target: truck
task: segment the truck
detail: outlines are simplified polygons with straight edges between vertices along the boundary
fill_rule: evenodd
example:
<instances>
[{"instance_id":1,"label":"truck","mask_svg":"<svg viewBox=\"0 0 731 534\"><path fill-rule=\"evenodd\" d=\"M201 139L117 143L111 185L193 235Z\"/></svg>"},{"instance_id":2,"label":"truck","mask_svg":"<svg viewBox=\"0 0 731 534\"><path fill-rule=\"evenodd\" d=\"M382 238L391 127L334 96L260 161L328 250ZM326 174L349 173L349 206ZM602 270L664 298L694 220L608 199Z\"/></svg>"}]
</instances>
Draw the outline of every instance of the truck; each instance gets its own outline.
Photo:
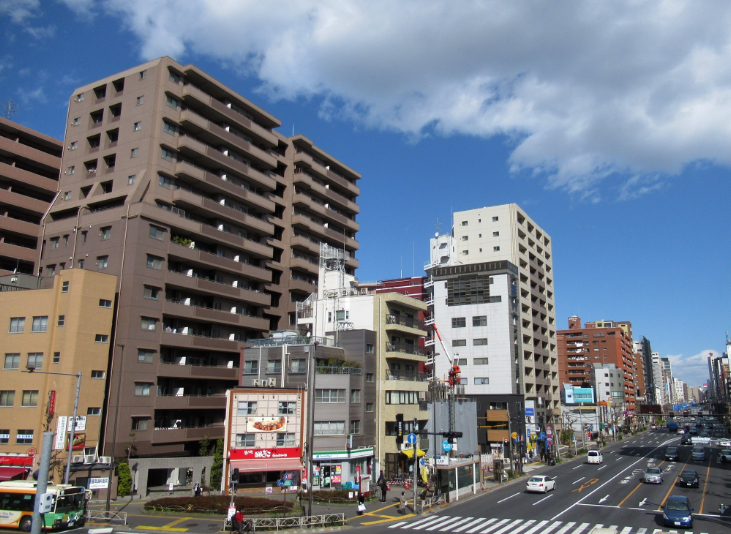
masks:
<instances>
[{"instance_id":1,"label":"truck","mask_svg":"<svg viewBox=\"0 0 731 534\"><path fill-rule=\"evenodd\" d=\"M667 424L668 430L670 432L677 432L678 428L678 427L677 423L673 420L669 420Z\"/></svg>"}]
</instances>

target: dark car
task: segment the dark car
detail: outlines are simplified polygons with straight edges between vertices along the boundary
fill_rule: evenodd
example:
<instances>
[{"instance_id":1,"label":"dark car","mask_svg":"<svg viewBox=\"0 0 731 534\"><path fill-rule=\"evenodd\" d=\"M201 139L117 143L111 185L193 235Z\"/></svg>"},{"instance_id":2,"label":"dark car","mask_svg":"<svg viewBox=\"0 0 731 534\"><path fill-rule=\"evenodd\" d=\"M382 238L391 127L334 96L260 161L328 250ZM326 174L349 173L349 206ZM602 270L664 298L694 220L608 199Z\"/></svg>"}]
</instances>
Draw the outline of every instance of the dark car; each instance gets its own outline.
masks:
<instances>
[{"instance_id":1,"label":"dark car","mask_svg":"<svg viewBox=\"0 0 731 534\"><path fill-rule=\"evenodd\" d=\"M703 446L697 445L698 446L694 446L691 452L692 458L695 461L705 461L706 458L705 449Z\"/></svg>"},{"instance_id":2,"label":"dark car","mask_svg":"<svg viewBox=\"0 0 731 534\"><path fill-rule=\"evenodd\" d=\"M678 485L682 486L699 488L699 476L696 470L690 469L684 469L678 477Z\"/></svg>"},{"instance_id":3,"label":"dark car","mask_svg":"<svg viewBox=\"0 0 731 534\"><path fill-rule=\"evenodd\" d=\"M692 513L693 509L688 498L684 496L670 496L662 508L663 512L663 520L665 526L675 526L687 528L692 528Z\"/></svg>"},{"instance_id":4,"label":"dark car","mask_svg":"<svg viewBox=\"0 0 731 534\"><path fill-rule=\"evenodd\" d=\"M674 446L668 446L665 451L665 460L672 461L677 461L679 458L678 447Z\"/></svg>"},{"instance_id":5,"label":"dark car","mask_svg":"<svg viewBox=\"0 0 731 534\"><path fill-rule=\"evenodd\" d=\"M681 445L691 445L692 443L692 438L690 435L686 434L681 438Z\"/></svg>"}]
</instances>

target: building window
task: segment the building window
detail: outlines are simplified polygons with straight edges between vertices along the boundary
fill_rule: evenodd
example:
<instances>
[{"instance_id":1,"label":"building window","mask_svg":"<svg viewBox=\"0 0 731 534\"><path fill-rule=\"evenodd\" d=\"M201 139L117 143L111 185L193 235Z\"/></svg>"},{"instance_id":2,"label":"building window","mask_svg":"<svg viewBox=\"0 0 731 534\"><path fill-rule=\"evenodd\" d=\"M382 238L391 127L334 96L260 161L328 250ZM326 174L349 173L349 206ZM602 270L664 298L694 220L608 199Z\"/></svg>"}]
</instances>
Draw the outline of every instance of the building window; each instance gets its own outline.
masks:
<instances>
[{"instance_id":1,"label":"building window","mask_svg":"<svg viewBox=\"0 0 731 534\"><path fill-rule=\"evenodd\" d=\"M111 231L112 227L110 226L106 226L108 227L104 227L100 228L101 236L101 240L106 240L110 239L111 235Z\"/></svg>"},{"instance_id":2,"label":"building window","mask_svg":"<svg viewBox=\"0 0 731 534\"><path fill-rule=\"evenodd\" d=\"M374 374L372 373L366 373L366 382L369 383L375 382L374 381Z\"/></svg>"},{"instance_id":3,"label":"building window","mask_svg":"<svg viewBox=\"0 0 731 534\"><path fill-rule=\"evenodd\" d=\"M169 73L169 80L176 84L179 84L181 80L181 77L177 74L171 71Z\"/></svg>"},{"instance_id":4,"label":"building window","mask_svg":"<svg viewBox=\"0 0 731 534\"><path fill-rule=\"evenodd\" d=\"M79 93L78 95L77 93L76 100L77 102L81 102L84 101L84 93Z\"/></svg>"},{"instance_id":5,"label":"building window","mask_svg":"<svg viewBox=\"0 0 731 534\"><path fill-rule=\"evenodd\" d=\"M133 131L140 131L141 129L141 121L138 121L134 123L133 127ZM135 157L137 156L132 156Z\"/></svg>"},{"instance_id":6,"label":"building window","mask_svg":"<svg viewBox=\"0 0 731 534\"><path fill-rule=\"evenodd\" d=\"M59 352L54 352L53 354L52 363L55 364L59 364L60 362L61 353Z\"/></svg>"},{"instance_id":7,"label":"building window","mask_svg":"<svg viewBox=\"0 0 731 534\"><path fill-rule=\"evenodd\" d=\"M134 184L136 179L136 175L129 175L128 178L128 185L132 185Z\"/></svg>"},{"instance_id":8,"label":"building window","mask_svg":"<svg viewBox=\"0 0 731 534\"><path fill-rule=\"evenodd\" d=\"M70 283L69 281L66 281L62 282L62 287L61 292L64 293L68 292Z\"/></svg>"},{"instance_id":9,"label":"building window","mask_svg":"<svg viewBox=\"0 0 731 534\"><path fill-rule=\"evenodd\" d=\"M258 375L259 368L258 367L258 361L252 360L248 361L244 361L244 367L243 374L251 374Z\"/></svg>"},{"instance_id":10,"label":"building window","mask_svg":"<svg viewBox=\"0 0 731 534\"><path fill-rule=\"evenodd\" d=\"M452 347L459 347L466 346L466 340L464 339L454 339L456 340L452 340Z\"/></svg>"},{"instance_id":11,"label":"building window","mask_svg":"<svg viewBox=\"0 0 731 534\"><path fill-rule=\"evenodd\" d=\"M482 357L484 358L474 358L473 361L473 365L488 365L488 358Z\"/></svg>"},{"instance_id":12,"label":"building window","mask_svg":"<svg viewBox=\"0 0 731 534\"><path fill-rule=\"evenodd\" d=\"M67 169L66 174L69 175L73 175L75 172L75 166L68 166Z\"/></svg>"},{"instance_id":13,"label":"building window","mask_svg":"<svg viewBox=\"0 0 731 534\"><path fill-rule=\"evenodd\" d=\"M87 410L87 416L100 416L101 414L101 408L99 407L88 407Z\"/></svg>"},{"instance_id":14,"label":"building window","mask_svg":"<svg viewBox=\"0 0 731 534\"><path fill-rule=\"evenodd\" d=\"M16 317L10 319L10 324L9 333L24 333L25 317Z\"/></svg>"},{"instance_id":15,"label":"building window","mask_svg":"<svg viewBox=\"0 0 731 534\"><path fill-rule=\"evenodd\" d=\"M369 413L375 412L374 411L374 403L366 403L366 407L365 411Z\"/></svg>"},{"instance_id":16,"label":"building window","mask_svg":"<svg viewBox=\"0 0 731 534\"><path fill-rule=\"evenodd\" d=\"M493 216L492 219L493 222L497 222L498 220L498 216Z\"/></svg>"},{"instance_id":17,"label":"building window","mask_svg":"<svg viewBox=\"0 0 731 534\"><path fill-rule=\"evenodd\" d=\"M160 290L160 289L155 287L144 285L143 297L146 299L158 300L158 294Z\"/></svg>"},{"instance_id":18,"label":"building window","mask_svg":"<svg viewBox=\"0 0 731 534\"><path fill-rule=\"evenodd\" d=\"M458 317L456 318L452 318L452 328L459 328L466 327L466 319L463 317Z\"/></svg>"},{"instance_id":19,"label":"building window","mask_svg":"<svg viewBox=\"0 0 731 534\"><path fill-rule=\"evenodd\" d=\"M97 259L97 265L99 269L106 269L108 266L108 256L98 256Z\"/></svg>"},{"instance_id":20,"label":"building window","mask_svg":"<svg viewBox=\"0 0 731 534\"><path fill-rule=\"evenodd\" d=\"M462 221L461 224L461 226L468 226L468 221Z\"/></svg>"},{"instance_id":21,"label":"building window","mask_svg":"<svg viewBox=\"0 0 731 534\"><path fill-rule=\"evenodd\" d=\"M59 237L54 237L50 239L51 245L51 249L58 249L59 247Z\"/></svg>"},{"instance_id":22,"label":"building window","mask_svg":"<svg viewBox=\"0 0 731 534\"><path fill-rule=\"evenodd\" d=\"M148 427L149 418L143 417L132 417L132 421L131 426L132 431L147 431Z\"/></svg>"},{"instance_id":23,"label":"building window","mask_svg":"<svg viewBox=\"0 0 731 534\"><path fill-rule=\"evenodd\" d=\"M354 404L358 404L361 403L361 390L357 389L353 389L352 391L351 389L351 397L350 402Z\"/></svg>"},{"instance_id":24,"label":"building window","mask_svg":"<svg viewBox=\"0 0 731 534\"><path fill-rule=\"evenodd\" d=\"M9 442L10 434L10 430L8 429L0 429L0 444L8 444Z\"/></svg>"},{"instance_id":25,"label":"building window","mask_svg":"<svg viewBox=\"0 0 731 534\"><path fill-rule=\"evenodd\" d=\"M150 225L149 237L160 240L163 240L165 235L166 231L164 228L153 225Z\"/></svg>"},{"instance_id":26,"label":"building window","mask_svg":"<svg viewBox=\"0 0 731 534\"><path fill-rule=\"evenodd\" d=\"M135 396L150 396L150 391L152 384L146 383L135 382Z\"/></svg>"},{"instance_id":27,"label":"building window","mask_svg":"<svg viewBox=\"0 0 731 534\"><path fill-rule=\"evenodd\" d=\"M462 253L464 255L468 255L469 253L469 251L467 250L463 250Z\"/></svg>"},{"instance_id":28,"label":"building window","mask_svg":"<svg viewBox=\"0 0 731 534\"><path fill-rule=\"evenodd\" d=\"M68 191L64 193L64 200L67 201L71 199L71 193L72 192Z\"/></svg>"},{"instance_id":29,"label":"building window","mask_svg":"<svg viewBox=\"0 0 731 534\"><path fill-rule=\"evenodd\" d=\"M37 407L38 401L38 390L26 390L22 392L22 396L21 407Z\"/></svg>"},{"instance_id":30,"label":"building window","mask_svg":"<svg viewBox=\"0 0 731 534\"><path fill-rule=\"evenodd\" d=\"M314 435L345 435L345 421L314 421Z\"/></svg>"},{"instance_id":31,"label":"building window","mask_svg":"<svg viewBox=\"0 0 731 534\"><path fill-rule=\"evenodd\" d=\"M15 370L19 368L20 354L18 353L9 353L5 354L4 365L4 370Z\"/></svg>"},{"instance_id":32,"label":"building window","mask_svg":"<svg viewBox=\"0 0 731 534\"><path fill-rule=\"evenodd\" d=\"M139 72L140 78L140 80L148 78L147 77L147 70L143 70Z\"/></svg>"},{"instance_id":33,"label":"building window","mask_svg":"<svg viewBox=\"0 0 731 534\"><path fill-rule=\"evenodd\" d=\"M173 136L177 135L178 131L178 127L166 121L164 121L164 132Z\"/></svg>"},{"instance_id":34,"label":"building window","mask_svg":"<svg viewBox=\"0 0 731 534\"><path fill-rule=\"evenodd\" d=\"M473 326L474 327L488 326L487 325L487 320L486 316L473 316L472 320Z\"/></svg>"},{"instance_id":35,"label":"building window","mask_svg":"<svg viewBox=\"0 0 731 534\"><path fill-rule=\"evenodd\" d=\"M6 390L4 391L0 391L0 407L13 407L14 401L15 391Z\"/></svg>"},{"instance_id":36,"label":"building window","mask_svg":"<svg viewBox=\"0 0 731 534\"><path fill-rule=\"evenodd\" d=\"M54 264L52 264L47 266L47 276L50 277L54 276L55 274L56 265Z\"/></svg>"},{"instance_id":37,"label":"building window","mask_svg":"<svg viewBox=\"0 0 731 534\"><path fill-rule=\"evenodd\" d=\"M99 307L106 308L112 308L112 301L110 300L104 299L100 299L99 302Z\"/></svg>"},{"instance_id":38,"label":"building window","mask_svg":"<svg viewBox=\"0 0 731 534\"><path fill-rule=\"evenodd\" d=\"M296 435L293 433L277 433L276 442L276 446L281 447L279 446L288 447L292 447L296 446Z\"/></svg>"},{"instance_id":39,"label":"building window","mask_svg":"<svg viewBox=\"0 0 731 534\"><path fill-rule=\"evenodd\" d=\"M359 420L351 420L350 423L350 434L360 434L361 432L361 424L360 426L361 421Z\"/></svg>"},{"instance_id":40,"label":"building window","mask_svg":"<svg viewBox=\"0 0 731 534\"><path fill-rule=\"evenodd\" d=\"M237 415L256 415L257 409L257 402L253 401L238 401L237 410Z\"/></svg>"},{"instance_id":41,"label":"building window","mask_svg":"<svg viewBox=\"0 0 731 534\"><path fill-rule=\"evenodd\" d=\"M345 389L316 389L315 394L315 403L345 403Z\"/></svg>"},{"instance_id":42,"label":"building window","mask_svg":"<svg viewBox=\"0 0 731 534\"><path fill-rule=\"evenodd\" d=\"M141 329L143 330L154 331L156 328L157 318L141 317Z\"/></svg>"},{"instance_id":43,"label":"building window","mask_svg":"<svg viewBox=\"0 0 731 534\"><path fill-rule=\"evenodd\" d=\"M143 363L153 363L153 357L156 351L148 349L138 349L138 362Z\"/></svg>"},{"instance_id":44,"label":"building window","mask_svg":"<svg viewBox=\"0 0 731 534\"><path fill-rule=\"evenodd\" d=\"M138 96L136 100L136 105L138 106L143 104L144 102L144 95L140 96Z\"/></svg>"},{"instance_id":45,"label":"building window","mask_svg":"<svg viewBox=\"0 0 731 534\"><path fill-rule=\"evenodd\" d=\"M498 246L494 246L493 249L494 252L500 251L500 247Z\"/></svg>"},{"instance_id":46,"label":"building window","mask_svg":"<svg viewBox=\"0 0 731 534\"><path fill-rule=\"evenodd\" d=\"M105 377L105 371L101 370L92 370L91 373L91 378L94 379L104 379Z\"/></svg>"},{"instance_id":47,"label":"building window","mask_svg":"<svg viewBox=\"0 0 731 534\"><path fill-rule=\"evenodd\" d=\"M109 339L109 336L107 335L97 334L95 337L95 342L100 343L108 343Z\"/></svg>"},{"instance_id":48,"label":"building window","mask_svg":"<svg viewBox=\"0 0 731 534\"><path fill-rule=\"evenodd\" d=\"M16 444L32 444L33 440L34 430L32 429L18 429L16 436Z\"/></svg>"},{"instance_id":49,"label":"building window","mask_svg":"<svg viewBox=\"0 0 731 534\"><path fill-rule=\"evenodd\" d=\"M167 106L172 108L173 109L177 110L179 107L179 101L174 98L170 96L167 96Z\"/></svg>"},{"instance_id":50,"label":"building window","mask_svg":"<svg viewBox=\"0 0 731 534\"><path fill-rule=\"evenodd\" d=\"M163 258L158 257L151 255L147 254L147 267L159 270L162 268Z\"/></svg>"},{"instance_id":51,"label":"building window","mask_svg":"<svg viewBox=\"0 0 731 534\"><path fill-rule=\"evenodd\" d=\"M277 374L281 373L282 368L281 364L281 360L268 360L267 363L267 367L266 372L270 374Z\"/></svg>"},{"instance_id":52,"label":"building window","mask_svg":"<svg viewBox=\"0 0 731 534\"><path fill-rule=\"evenodd\" d=\"M237 434L236 436L235 443L236 447L255 447L255 434Z\"/></svg>"},{"instance_id":53,"label":"building window","mask_svg":"<svg viewBox=\"0 0 731 534\"><path fill-rule=\"evenodd\" d=\"M160 186L169 189L171 188L173 182L171 178L161 175L159 175L159 180L158 182Z\"/></svg>"},{"instance_id":54,"label":"building window","mask_svg":"<svg viewBox=\"0 0 731 534\"><path fill-rule=\"evenodd\" d=\"M57 326L59 327L63 327L65 324L65 315L59 315L57 321Z\"/></svg>"},{"instance_id":55,"label":"building window","mask_svg":"<svg viewBox=\"0 0 731 534\"><path fill-rule=\"evenodd\" d=\"M419 392L411 391L386 391L385 396L385 404L390 405L414 405L419 403Z\"/></svg>"},{"instance_id":56,"label":"building window","mask_svg":"<svg viewBox=\"0 0 731 534\"><path fill-rule=\"evenodd\" d=\"M174 152L168 150L164 148L162 150L162 159L166 160L171 162L174 161Z\"/></svg>"},{"instance_id":57,"label":"building window","mask_svg":"<svg viewBox=\"0 0 731 534\"><path fill-rule=\"evenodd\" d=\"M476 346L483 346L488 344L487 338L476 338L474 339L473 340L473 345Z\"/></svg>"},{"instance_id":58,"label":"building window","mask_svg":"<svg viewBox=\"0 0 731 534\"><path fill-rule=\"evenodd\" d=\"M294 415L296 412L296 402L280 401L278 404L278 415Z\"/></svg>"},{"instance_id":59,"label":"building window","mask_svg":"<svg viewBox=\"0 0 731 534\"><path fill-rule=\"evenodd\" d=\"M487 377L475 377L474 380L474 384L477 385L485 385L489 384L489 378Z\"/></svg>"},{"instance_id":60,"label":"building window","mask_svg":"<svg viewBox=\"0 0 731 534\"><path fill-rule=\"evenodd\" d=\"M468 236L464 235L466 236L461 236L461 240L464 241L468 241Z\"/></svg>"},{"instance_id":61,"label":"building window","mask_svg":"<svg viewBox=\"0 0 731 534\"><path fill-rule=\"evenodd\" d=\"M306 359L293 359L291 363L291 367L290 372L293 373L306 373Z\"/></svg>"},{"instance_id":62,"label":"building window","mask_svg":"<svg viewBox=\"0 0 731 534\"><path fill-rule=\"evenodd\" d=\"M374 345L372 344L366 344L366 353L370 354L374 353Z\"/></svg>"},{"instance_id":63,"label":"building window","mask_svg":"<svg viewBox=\"0 0 731 534\"><path fill-rule=\"evenodd\" d=\"M463 366L467 365L467 358L455 358L454 360L454 364L459 366Z\"/></svg>"},{"instance_id":64,"label":"building window","mask_svg":"<svg viewBox=\"0 0 731 534\"><path fill-rule=\"evenodd\" d=\"M136 158L138 157L139 149L137 148L132 148L130 157L132 158Z\"/></svg>"},{"instance_id":65,"label":"building window","mask_svg":"<svg viewBox=\"0 0 731 534\"><path fill-rule=\"evenodd\" d=\"M87 241L87 239L88 231L83 231L81 232L82 236L82 242L84 245Z\"/></svg>"},{"instance_id":66,"label":"building window","mask_svg":"<svg viewBox=\"0 0 731 534\"><path fill-rule=\"evenodd\" d=\"M39 316L33 317L32 324L32 333L42 333L47 331L48 317L46 316Z\"/></svg>"}]
</instances>

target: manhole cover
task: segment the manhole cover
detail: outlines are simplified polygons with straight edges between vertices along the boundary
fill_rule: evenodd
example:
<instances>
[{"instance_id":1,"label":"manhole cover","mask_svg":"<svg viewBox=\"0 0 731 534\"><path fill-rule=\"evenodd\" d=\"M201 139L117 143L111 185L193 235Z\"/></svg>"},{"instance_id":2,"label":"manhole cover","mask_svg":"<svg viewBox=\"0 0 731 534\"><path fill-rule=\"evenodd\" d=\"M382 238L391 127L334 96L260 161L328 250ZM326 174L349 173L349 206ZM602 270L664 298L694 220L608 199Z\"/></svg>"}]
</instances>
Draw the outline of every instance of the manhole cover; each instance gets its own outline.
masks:
<instances>
[{"instance_id":1,"label":"manhole cover","mask_svg":"<svg viewBox=\"0 0 731 534\"><path fill-rule=\"evenodd\" d=\"M194 527L199 525L196 523L186 523L186 527Z\"/></svg>"}]
</instances>

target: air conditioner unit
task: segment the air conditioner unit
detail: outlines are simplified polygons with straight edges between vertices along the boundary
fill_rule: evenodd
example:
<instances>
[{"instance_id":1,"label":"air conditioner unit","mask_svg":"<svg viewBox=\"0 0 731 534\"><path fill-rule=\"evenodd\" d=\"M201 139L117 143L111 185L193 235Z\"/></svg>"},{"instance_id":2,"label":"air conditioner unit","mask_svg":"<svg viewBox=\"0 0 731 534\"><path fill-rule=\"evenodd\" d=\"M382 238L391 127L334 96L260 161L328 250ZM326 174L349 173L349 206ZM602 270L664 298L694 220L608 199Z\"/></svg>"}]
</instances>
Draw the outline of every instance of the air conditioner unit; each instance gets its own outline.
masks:
<instances>
[{"instance_id":1,"label":"air conditioner unit","mask_svg":"<svg viewBox=\"0 0 731 534\"><path fill-rule=\"evenodd\" d=\"M268 387L276 387L276 378L272 378L274 377L268 379Z\"/></svg>"},{"instance_id":2,"label":"air conditioner unit","mask_svg":"<svg viewBox=\"0 0 731 534\"><path fill-rule=\"evenodd\" d=\"M96 456L94 455L84 455L84 464L95 464L96 462Z\"/></svg>"},{"instance_id":3,"label":"air conditioner unit","mask_svg":"<svg viewBox=\"0 0 731 534\"><path fill-rule=\"evenodd\" d=\"M258 379L253 379L252 382L252 386L259 387L260 385L260 380Z\"/></svg>"},{"instance_id":4,"label":"air conditioner unit","mask_svg":"<svg viewBox=\"0 0 731 534\"><path fill-rule=\"evenodd\" d=\"M99 463L107 465L110 465L112 462L112 458L109 456L100 456L99 459Z\"/></svg>"},{"instance_id":5,"label":"air conditioner unit","mask_svg":"<svg viewBox=\"0 0 731 534\"><path fill-rule=\"evenodd\" d=\"M76 455L72 456L72 463L77 464L83 464L85 460L85 456L83 455Z\"/></svg>"}]
</instances>

